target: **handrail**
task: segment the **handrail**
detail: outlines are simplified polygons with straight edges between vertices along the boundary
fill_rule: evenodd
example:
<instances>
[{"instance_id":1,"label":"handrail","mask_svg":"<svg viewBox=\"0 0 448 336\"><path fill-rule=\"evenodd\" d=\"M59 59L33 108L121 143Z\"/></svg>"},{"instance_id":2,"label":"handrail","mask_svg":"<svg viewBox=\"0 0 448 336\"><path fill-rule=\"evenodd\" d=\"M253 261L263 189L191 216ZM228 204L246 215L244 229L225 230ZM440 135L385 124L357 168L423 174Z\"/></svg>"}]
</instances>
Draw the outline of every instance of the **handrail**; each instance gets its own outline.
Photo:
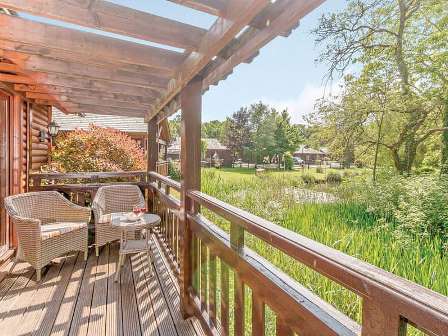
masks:
<instances>
[{"instance_id":1,"label":"handrail","mask_svg":"<svg viewBox=\"0 0 448 336\"><path fill-rule=\"evenodd\" d=\"M30 179L36 178L45 179L53 179L57 180L66 179L91 179L114 178L122 178L137 177L146 176L147 172L145 171L127 171L123 172L80 172L58 173L30 173Z\"/></svg>"},{"instance_id":2,"label":"handrail","mask_svg":"<svg viewBox=\"0 0 448 336\"><path fill-rule=\"evenodd\" d=\"M164 176L155 172L152 171L148 173L150 177L159 181L171 187L177 191L181 191L181 184L178 182L169 178L169 177Z\"/></svg>"},{"instance_id":3,"label":"handrail","mask_svg":"<svg viewBox=\"0 0 448 336\"><path fill-rule=\"evenodd\" d=\"M245 211L198 191L187 191L187 196L200 205L214 212L278 249L325 276L335 281L366 299L376 301L385 309L389 309L424 331L439 335L448 335L448 299L440 294L367 263L293 232Z\"/></svg>"}]
</instances>

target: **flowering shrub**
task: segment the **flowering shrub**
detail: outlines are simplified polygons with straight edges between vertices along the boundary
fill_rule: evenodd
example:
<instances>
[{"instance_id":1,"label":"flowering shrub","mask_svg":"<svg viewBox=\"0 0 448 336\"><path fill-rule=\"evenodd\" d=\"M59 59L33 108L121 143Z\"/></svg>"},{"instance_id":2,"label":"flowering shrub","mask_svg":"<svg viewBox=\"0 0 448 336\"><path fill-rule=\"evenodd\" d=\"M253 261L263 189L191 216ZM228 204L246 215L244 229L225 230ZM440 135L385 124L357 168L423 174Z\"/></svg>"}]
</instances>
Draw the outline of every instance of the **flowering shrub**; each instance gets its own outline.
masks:
<instances>
[{"instance_id":1,"label":"flowering shrub","mask_svg":"<svg viewBox=\"0 0 448 336\"><path fill-rule=\"evenodd\" d=\"M88 130L82 130L80 129L59 135L56 139L56 146L53 150L51 155L52 161L58 163L63 171L68 172L103 171L120 171L145 170L145 157L144 152L135 141L126 134L117 130L110 128L102 128L91 124Z\"/></svg>"}]
</instances>

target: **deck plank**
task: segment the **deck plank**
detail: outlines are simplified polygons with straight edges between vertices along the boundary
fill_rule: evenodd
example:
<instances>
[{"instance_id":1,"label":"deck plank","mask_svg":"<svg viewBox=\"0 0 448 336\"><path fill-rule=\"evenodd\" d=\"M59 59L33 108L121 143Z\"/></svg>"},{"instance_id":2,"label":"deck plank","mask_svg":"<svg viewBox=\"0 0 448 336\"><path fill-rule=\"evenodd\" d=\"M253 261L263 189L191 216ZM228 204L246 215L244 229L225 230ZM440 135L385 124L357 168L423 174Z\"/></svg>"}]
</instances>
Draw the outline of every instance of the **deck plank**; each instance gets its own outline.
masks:
<instances>
[{"instance_id":1,"label":"deck plank","mask_svg":"<svg viewBox=\"0 0 448 336\"><path fill-rule=\"evenodd\" d=\"M87 334L93 293L95 282L95 268L97 264L98 259L92 251L88 259L81 285L72 320L69 333L70 336L75 335L79 336L83 336Z\"/></svg>"},{"instance_id":2,"label":"deck plank","mask_svg":"<svg viewBox=\"0 0 448 336\"><path fill-rule=\"evenodd\" d=\"M110 247L109 268L108 285L107 299L106 316L106 335L111 336L123 336L122 312L121 310L122 306L121 302L120 283L114 281L117 269L118 255L118 251L119 247L118 244L111 244Z\"/></svg>"},{"instance_id":3,"label":"deck plank","mask_svg":"<svg viewBox=\"0 0 448 336\"><path fill-rule=\"evenodd\" d=\"M133 280L133 276L129 257L126 257L124 264L121 270L121 297L122 303L123 325L123 329L124 335L131 336L136 336L140 335L140 324L139 315L138 311L134 285Z\"/></svg>"},{"instance_id":4,"label":"deck plank","mask_svg":"<svg viewBox=\"0 0 448 336\"><path fill-rule=\"evenodd\" d=\"M68 284L65 290L63 298L58 311L54 322L51 328L50 336L65 336L69 334L70 327L80 290L87 263L80 254L78 257L76 263Z\"/></svg>"},{"instance_id":5,"label":"deck plank","mask_svg":"<svg viewBox=\"0 0 448 336\"><path fill-rule=\"evenodd\" d=\"M119 282L114 282L117 265L119 244L113 244L102 249L99 259L91 252L87 262L83 260L83 254L77 254L51 265L47 270L40 283L36 283L34 270L26 263L18 263L13 272L0 281L0 330L7 330L7 335L16 336L34 335L39 336L96 335L119 336L127 335L136 336L172 336L176 335L187 336L204 335L196 319L183 320L180 311L179 289L175 278L157 244L153 244L153 258L154 264L150 264L146 255L142 253L127 259L121 272Z\"/></svg>"},{"instance_id":6,"label":"deck plank","mask_svg":"<svg viewBox=\"0 0 448 336\"><path fill-rule=\"evenodd\" d=\"M146 336L154 336L159 335L152 300L146 283L145 270L148 266L148 262L147 257L143 254L140 254L132 256L131 261L132 268L134 276L134 284L136 289L137 301L137 305L140 317L141 333Z\"/></svg>"},{"instance_id":7,"label":"deck plank","mask_svg":"<svg viewBox=\"0 0 448 336\"><path fill-rule=\"evenodd\" d=\"M88 335L97 336L105 335L106 329L106 315L107 293L108 264L109 262L109 246L103 247L103 249L98 260L98 264L95 269L95 282L88 327Z\"/></svg>"},{"instance_id":8,"label":"deck plank","mask_svg":"<svg viewBox=\"0 0 448 336\"><path fill-rule=\"evenodd\" d=\"M58 300L53 301L55 294L59 288L64 288L69 279L73 269L76 259L77 258L68 257L61 260L59 264L53 265L50 268L48 272L46 281L42 281L39 285L39 288L31 303L31 309L27 309L27 310L23 317L24 322L21 326L19 333L23 335L31 335L34 331L38 330L40 321L45 318L45 315L47 311L59 306Z\"/></svg>"}]
</instances>

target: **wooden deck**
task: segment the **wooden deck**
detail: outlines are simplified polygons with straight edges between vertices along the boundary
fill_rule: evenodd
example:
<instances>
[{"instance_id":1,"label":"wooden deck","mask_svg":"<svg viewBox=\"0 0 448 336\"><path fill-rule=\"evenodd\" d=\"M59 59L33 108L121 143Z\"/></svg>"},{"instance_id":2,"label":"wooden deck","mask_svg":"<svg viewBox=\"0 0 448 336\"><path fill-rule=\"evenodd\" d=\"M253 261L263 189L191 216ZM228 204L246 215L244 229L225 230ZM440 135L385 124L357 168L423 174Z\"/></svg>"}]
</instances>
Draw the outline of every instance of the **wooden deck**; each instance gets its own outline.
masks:
<instances>
[{"instance_id":1,"label":"wooden deck","mask_svg":"<svg viewBox=\"0 0 448 336\"><path fill-rule=\"evenodd\" d=\"M149 274L148 259L142 255L135 255L127 259L121 273L119 282L113 282L118 256L118 243L102 249L98 258L91 252L87 263L83 259L82 254L75 255L55 260L54 264L47 268L40 284L36 284L34 271L25 263L18 263L11 272L12 262L1 270L2 281L0 283L0 335L7 335L123 335L204 335L199 323L196 319L183 320L180 313L179 294L176 281L159 249L158 245L154 243L153 252L154 257L153 276Z\"/></svg>"}]
</instances>

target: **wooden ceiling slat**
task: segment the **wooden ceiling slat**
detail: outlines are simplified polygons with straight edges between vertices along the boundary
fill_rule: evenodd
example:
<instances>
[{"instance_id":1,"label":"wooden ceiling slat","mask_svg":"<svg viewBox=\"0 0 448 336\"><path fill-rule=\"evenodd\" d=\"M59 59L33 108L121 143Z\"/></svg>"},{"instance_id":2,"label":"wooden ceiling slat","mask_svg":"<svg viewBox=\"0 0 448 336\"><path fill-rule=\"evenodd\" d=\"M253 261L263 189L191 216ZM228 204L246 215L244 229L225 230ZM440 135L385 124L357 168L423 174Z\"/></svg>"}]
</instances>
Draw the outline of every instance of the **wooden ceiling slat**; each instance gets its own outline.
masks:
<instances>
[{"instance_id":1,"label":"wooden ceiling slat","mask_svg":"<svg viewBox=\"0 0 448 336\"><path fill-rule=\"evenodd\" d=\"M74 88L69 88L60 86L48 85L36 85L18 84L14 84L14 90L20 92L26 92L39 94L39 93L48 95L48 94L56 96L65 97L67 96L72 97L84 97L104 99L108 99L135 104L150 105L154 103L154 97L145 97L121 94L116 93L112 93L108 91L101 91L84 89Z\"/></svg>"},{"instance_id":2,"label":"wooden ceiling slat","mask_svg":"<svg viewBox=\"0 0 448 336\"><path fill-rule=\"evenodd\" d=\"M217 16L223 16L226 9L226 0L169 0L169 1L197 10L211 14Z\"/></svg>"},{"instance_id":3,"label":"wooden ceiling slat","mask_svg":"<svg viewBox=\"0 0 448 336\"><path fill-rule=\"evenodd\" d=\"M168 69L157 68L135 64L121 63L119 60L103 59L86 54L84 55L68 53L63 50L43 48L39 46L28 45L18 42L4 40L0 39L0 58L13 59L15 64L24 65L25 61L32 56L42 57L45 59L51 59L58 60L81 65L82 66L97 66L112 69L119 69L126 72L138 74L145 73L149 73L153 76L163 78L171 78L175 72L175 68Z\"/></svg>"},{"instance_id":4,"label":"wooden ceiling slat","mask_svg":"<svg viewBox=\"0 0 448 336\"><path fill-rule=\"evenodd\" d=\"M67 0L0 0L0 7L4 7L18 11L71 23L91 28L97 29L163 44L175 47L189 49L193 50L197 48L206 30L194 26L115 4L106 1L98 0L94 1L90 6L86 4L83 5L78 2L74 3Z\"/></svg>"},{"instance_id":5,"label":"wooden ceiling slat","mask_svg":"<svg viewBox=\"0 0 448 336\"><path fill-rule=\"evenodd\" d=\"M275 19L271 24L258 32L238 48L237 51L224 62L212 70L206 77L203 84L203 88L207 89L209 85L213 85L233 71L236 66L251 57L256 52L268 43L280 33L280 32L288 30L296 26L301 18L313 9L320 5L325 0L292 0L287 3L285 2L282 14Z\"/></svg>"},{"instance_id":6,"label":"wooden ceiling slat","mask_svg":"<svg viewBox=\"0 0 448 336\"><path fill-rule=\"evenodd\" d=\"M106 107L83 104L79 104L79 106L75 108L70 109L70 113L89 113L105 115L117 115L135 117L144 117L146 109L142 109L141 111L131 109L115 108Z\"/></svg>"},{"instance_id":7,"label":"wooden ceiling slat","mask_svg":"<svg viewBox=\"0 0 448 336\"><path fill-rule=\"evenodd\" d=\"M62 50L66 53L71 53L75 55L84 55L88 57L140 65L157 68L168 69L172 69L177 67L182 63L185 58L185 54L163 49L122 40L114 38L101 36L96 34L36 22L3 14L0 14L0 39L12 41L27 45L38 46L43 49L43 54L48 49L53 49ZM16 51L20 51L20 44Z\"/></svg>"},{"instance_id":8,"label":"wooden ceiling slat","mask_svg":"<svg viewBox=\"0 0 448 336\"><path fill-rule=\"evenodd\" d=\"M168 83L168 78L163 78L158 76L154 76L150 73L130 73L119 68L112 69L93 65L89 65L60 60L34 55L29 55L25 57L20 56L20 59L15 58L12 54L8 59L14 62L16 61L21 65L23 69L30 71L35 71L53 74L64 74L76 77L81 77L87 79L96 79L108 81L116 83L125 83L132 85L149 88L157 90L166 88Z\"/></svg>"},{"instance_id":9,"label":"wooden ceiling slat","mask_svg":"<svg viewBox=\"0 0 448 336\"><path fill-rule=\"evenodd\" d=\"M92 97L69 95L54 95L42 93L38 93L26 92L26 98L33 99L50 101L57 102L64 102L80 104L96 105L100 106L120 108L126 108L142 110L143 106L146 109L151 105L138 102L130 103L117 100L99 97L98 96Z\"/></svg>"},{"instance_id":10,"label":"wooden ceiling slat","mask_svg":"<svg viewBox=\"0 0 448 336\"><path fill-rule=\"evenodd\" d=\"M226 13L235 20L226 19L219 17L204 37L197 52L190 53L177 72L174 81L170 88L153 110L148 113L147 119L150 120L166 106L185 86L194 77L240 32L251 20L269 4L270 0L249 0L245 1L237 0L228 0L227 3Z\"/></svg>"}]
</instances>

